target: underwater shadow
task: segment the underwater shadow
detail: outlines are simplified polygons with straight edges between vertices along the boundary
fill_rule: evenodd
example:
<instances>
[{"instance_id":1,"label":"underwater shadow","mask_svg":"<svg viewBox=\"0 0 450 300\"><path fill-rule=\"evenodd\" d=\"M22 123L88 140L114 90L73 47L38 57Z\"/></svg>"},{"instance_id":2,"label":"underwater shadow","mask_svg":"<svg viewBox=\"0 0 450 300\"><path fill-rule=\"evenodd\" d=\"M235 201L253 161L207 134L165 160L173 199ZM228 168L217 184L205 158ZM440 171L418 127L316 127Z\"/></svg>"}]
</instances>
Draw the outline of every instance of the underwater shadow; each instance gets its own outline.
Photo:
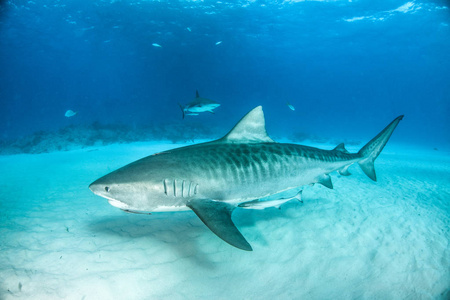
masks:
<instances>
[{"instance_id":1,"label":"underwater shadow","mask_svg":"<svg viewBox=\"0 0 450 300\"><path fill-rule=\"evenodd\" d=\"M126 238L139 239L152 239L157 240L171 248L182 258L187 258L194 261L198 265L210 269L214 269L215 264L208 254L203 251L196 237L202 235L207 228L203 228L203 224L197 226L195 214L188 212L178 212L175 218L171 213L148 215L125 215L109 216L93 221L88 225L88 229L93 232L100 234ZM165 217L166 214L170 214Z\"/></svg>"},{"instance_id":2,"label":"underwater shadow","mask_svg":"<svg viewBox=\"0 0 450 300\"><path fill-rule=\"evenodd\" d=\"M95 220L88 224L88 229L93 232L104 235L109 235L119 237L138 239L155 239L175 250L179 257L187 258L194 261L194 263L208 269L214 269L215 265L213 257L220 250L213 253L209 253L202 248L199 237L206 233L214 235L193 212L187 211L186 212L164 213L159 213L151 215L146 215L124 214L112 216L108 216ZM245 231L253 230L252 235L264 244L266 244L264 233L257 229L256 225L260 222L269 221L279 219L291 219L302 207L302 203L286 203L280 209L270 208L264 210L236 209L233 215L233 220L238 228L249 228ZM232 247L227 250L235 251L244 254L245 252L225 243L215 236L211 236L211 238L217 238L224 247ZM248 240L250 244L253 242Z\"/></svg>"}]
</instances>

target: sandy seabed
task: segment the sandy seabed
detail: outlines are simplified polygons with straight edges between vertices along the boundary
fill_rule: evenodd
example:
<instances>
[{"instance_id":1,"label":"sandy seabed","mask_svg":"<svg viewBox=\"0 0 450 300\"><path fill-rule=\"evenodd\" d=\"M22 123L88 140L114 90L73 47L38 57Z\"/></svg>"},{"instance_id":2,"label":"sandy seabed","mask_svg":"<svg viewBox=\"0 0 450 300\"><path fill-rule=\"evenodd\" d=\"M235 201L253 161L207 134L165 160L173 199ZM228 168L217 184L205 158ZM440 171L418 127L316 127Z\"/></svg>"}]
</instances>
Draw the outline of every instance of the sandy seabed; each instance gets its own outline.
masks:
<instances>
[{"instance_id":1,"label":"sandy seabed","mask_svg":"<svg viewBox=\"0 0 450 300\"><path fill-rule=\"evenodd\" d=\"M331 174L334 185L333 191L318 185L304 188L303 204L293 200L279 209L251 210L237 209L233 216L234 222L253 247L253 252L242 251L227 244L213 234L193 212L159 213L148 215L127 214L109 205L107 201L91 193L87 186L95 179L134 160L156 152L180 146L164 143L133 143L35 155L0 156L0 299L450 299L450 154L446 152L413 150L390 143L375 163L379 182L370 181L356 165L351 167L352 176L347 177Z\"/></svg>"}]
</instances>

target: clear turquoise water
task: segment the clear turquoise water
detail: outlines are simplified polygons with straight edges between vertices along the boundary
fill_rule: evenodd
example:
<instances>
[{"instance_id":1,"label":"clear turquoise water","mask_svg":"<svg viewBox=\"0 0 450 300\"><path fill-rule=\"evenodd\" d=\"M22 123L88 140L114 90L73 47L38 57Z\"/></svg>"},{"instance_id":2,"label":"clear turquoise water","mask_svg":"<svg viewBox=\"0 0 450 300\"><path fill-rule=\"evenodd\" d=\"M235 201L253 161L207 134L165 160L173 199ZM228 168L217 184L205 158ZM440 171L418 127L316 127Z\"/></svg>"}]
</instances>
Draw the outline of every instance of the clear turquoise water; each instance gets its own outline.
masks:
<instances>
[{"instance_id":1,"label":"clear turquoise water","mask_svg":"<svg viewBox=\"0 0 450 300\"><path fill-rule=\"evenodd\" d=\"M0 299L449 299L449 266L450 184L449 179L450 47L449 7L446 1L285 1L224 2L220 1L0 1L0 188ZM279 209L271 208L260 211L237 209L232 218L255 249L250 253L233 248L212 234L192 212L145 215L125 214L88 190L88 185L97 178L136 159L203 138L214 139L223 136L246 112L258 105L263 105L269 133L276 141L285 138L330 150L344 140L349 151L356 151L397 115L406 115L375 165L379 182L373 183L355 166L350 177L331 174L335 189L331 190L318 186L304 188L304 203L289 202ZM196 89L203 96L221 103L215 114L203 113L183 119L178 104L193 101ZM63 116L68 109L78 112L71 118Z\"/></svg>"}]
</instances>

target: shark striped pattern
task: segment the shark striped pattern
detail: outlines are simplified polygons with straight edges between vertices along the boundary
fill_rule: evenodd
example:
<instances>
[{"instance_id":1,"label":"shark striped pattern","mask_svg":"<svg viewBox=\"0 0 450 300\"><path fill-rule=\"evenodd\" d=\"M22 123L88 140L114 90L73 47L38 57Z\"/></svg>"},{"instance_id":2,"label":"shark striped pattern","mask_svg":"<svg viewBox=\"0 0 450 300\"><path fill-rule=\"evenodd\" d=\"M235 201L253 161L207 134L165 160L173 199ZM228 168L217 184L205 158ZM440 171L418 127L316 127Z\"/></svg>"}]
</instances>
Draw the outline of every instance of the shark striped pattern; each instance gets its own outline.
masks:
<instances>
[{"instance_id":1,"label":"shark striped pattern","mask_svg":"<svg viewBox=\"0 0 450 300\"><path fill-rule=\"evenodd\" d=\"M97 195L109 199L109 203L127 212L150 212L192 210L218 236L233 246L248 251L253 249L235 226L231 219L232 213L236 207L261 209L272 206L278 207L287 201L294 199L300 200L301 192L291 198L274 200L269 198L288 190L297 190L305 185L319 183L329 188L333 188L329 173L336 171L343 175L350 175L348 168L356 162L370 179L376 181L374 162L384 147L403 116L399 116L357 153L348 153L343 143L331 150L324 150L306 146L274 142L267 134L262 107L257 107L241 119L229 133L219 140L170 150L149 156L121 168L97 180L90 185L90 189Z\"/></svg>"}]
</instances>

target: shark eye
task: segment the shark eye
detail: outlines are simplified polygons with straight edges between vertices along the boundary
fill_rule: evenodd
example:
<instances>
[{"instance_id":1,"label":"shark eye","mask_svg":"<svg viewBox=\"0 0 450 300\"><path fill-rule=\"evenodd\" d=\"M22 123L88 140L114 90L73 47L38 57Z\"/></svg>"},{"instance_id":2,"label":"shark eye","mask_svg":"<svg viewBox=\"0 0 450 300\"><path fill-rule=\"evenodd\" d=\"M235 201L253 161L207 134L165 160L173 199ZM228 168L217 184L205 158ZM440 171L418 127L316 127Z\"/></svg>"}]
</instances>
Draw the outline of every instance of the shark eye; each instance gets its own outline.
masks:
<instances>
[{"instance_id":1,"label":"shark eye","mask_svg":"<svg viewBox=\"0 0 450 300\"><path fill-rule=\"evenodd\" d=\"M110 189L107 185L105 188L106 193L107 192L111 191L110 190Z\"/></svg>"}]
</instances>

